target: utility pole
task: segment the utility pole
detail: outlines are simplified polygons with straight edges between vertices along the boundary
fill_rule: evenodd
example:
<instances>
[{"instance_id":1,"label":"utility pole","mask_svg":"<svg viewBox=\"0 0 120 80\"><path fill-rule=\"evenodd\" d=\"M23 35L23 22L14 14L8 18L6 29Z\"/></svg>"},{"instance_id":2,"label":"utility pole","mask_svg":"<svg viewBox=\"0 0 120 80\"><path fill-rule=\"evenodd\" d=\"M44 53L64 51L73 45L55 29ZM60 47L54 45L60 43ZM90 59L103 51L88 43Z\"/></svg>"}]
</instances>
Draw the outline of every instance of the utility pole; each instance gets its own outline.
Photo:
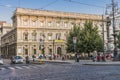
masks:
<instances>
[{"instance_id":1,"label":"utility pole","mask_svg":"<svg viewBox=\"0 0 120 80\"><path fill-rule=\"evenodd\" d=\"M102 29L103 41L103 55L105 56L105 55L104 48L105 50L104 45L104 16L102 14ZM104 57L104 58L105 58L105 57Z\"/></svg>"},{"instance_id":2,"label":"utility pole","mask_svg":"<svg viewBox=\"0 0 120 80\"><path fill-rule=\"evenodd\" d=\"M118 4L113 1L115 0L112 0L112 4L108 5L106 9L106 12L108 7L108 9L111 8L112 10L111 12L110 10L109 17L112 18L112 24L113 30L114 44L114 59L115 59L118 53L117 48L117 36L115 26L115 13L119 12L118 11ZM107 13L107 15L108 15L108 14ZM109 27L109 26L108 25L108 27Z\"/></svg>"}]
</instances>

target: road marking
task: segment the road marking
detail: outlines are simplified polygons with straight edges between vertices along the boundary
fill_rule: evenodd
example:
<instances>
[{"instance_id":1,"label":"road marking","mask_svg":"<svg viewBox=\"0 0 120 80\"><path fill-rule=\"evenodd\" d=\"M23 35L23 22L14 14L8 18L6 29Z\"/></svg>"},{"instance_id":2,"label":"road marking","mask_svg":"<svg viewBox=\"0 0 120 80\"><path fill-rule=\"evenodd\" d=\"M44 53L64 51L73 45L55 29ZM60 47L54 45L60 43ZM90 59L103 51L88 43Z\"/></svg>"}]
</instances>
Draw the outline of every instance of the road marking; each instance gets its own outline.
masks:
<instances>
[{"instance_id":1,"label":"road marking","mask_svg":"<svg viewBox=\"0 0 120 80\"><path fill-rule=\"evenodd\" d=\"M25 66L21 66L28 69L30 69L30 67Z\"/></svg>"},{"instance_id":2,"label":"road marking","mask_svg":"<svg viewBox=\"0 0 120 80\"><path fill-rule=\"evenodd\" d=\"M35 66L28 66L31 68L38 68Z\"/></svg>"},{"instance_id":3,"label":"road marking","mask_svg":"<svg viewBox=\"0 0 120 80\"><path fill-rule=\"evenodd\" d=\"M12 67L8 67L8 68L14 70L12 69L16 69Z\"/></svg>"},{"instance_id":4,"label":"road marking","mask_svg":"<svg viewBox=\"0 0 120 80\"><path fill-rule=\"evenodd\" d=\"M16 66L17 69L23 69L23 68Z\"/></svg>"}]
</instances>

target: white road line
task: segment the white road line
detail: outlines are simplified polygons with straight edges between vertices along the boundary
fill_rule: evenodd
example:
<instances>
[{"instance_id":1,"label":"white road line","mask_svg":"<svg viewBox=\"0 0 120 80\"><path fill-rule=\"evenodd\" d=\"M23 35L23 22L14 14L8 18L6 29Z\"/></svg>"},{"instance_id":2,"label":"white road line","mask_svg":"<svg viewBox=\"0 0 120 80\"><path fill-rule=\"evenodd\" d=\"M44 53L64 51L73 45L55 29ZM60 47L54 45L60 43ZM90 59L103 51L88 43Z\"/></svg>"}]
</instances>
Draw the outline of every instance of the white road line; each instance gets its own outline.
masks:
<instances>
[{"instance_id":1,"label":"white road line","mask_svg":"<svg viewBox=\"0 0 120 80\"><path fill-rule=\"evenodd\" d=\"M21 66L28 69L30 69L30 67L25 66Z\"/></svg>"},{"instance_id":2,"label":"white road line","mask_svg":"<svg viewBox=\"0 0 120 80\"><path fill-rule=\"evenodd\" d=\"M23 68L16 66L15 68L19 69L23 69Z\"/></svg>"},{"instance_id":3,"label":"white road line","mask_svg":"<svg viewBox=\"0 0 120 80\"><path fill-rule=\"evenodd\" d=\"M16 69L12 67L8 67L8 68L14 70L12 69Z\"/></svg>"}]
</instances>

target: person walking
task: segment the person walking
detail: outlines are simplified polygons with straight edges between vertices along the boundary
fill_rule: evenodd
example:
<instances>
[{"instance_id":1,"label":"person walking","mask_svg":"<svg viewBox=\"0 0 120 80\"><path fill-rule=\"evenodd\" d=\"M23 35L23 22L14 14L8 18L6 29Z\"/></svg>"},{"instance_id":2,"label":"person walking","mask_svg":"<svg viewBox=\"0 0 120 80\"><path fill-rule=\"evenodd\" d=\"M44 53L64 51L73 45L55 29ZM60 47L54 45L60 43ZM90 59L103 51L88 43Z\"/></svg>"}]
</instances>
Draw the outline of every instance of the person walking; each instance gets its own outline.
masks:
<instances>
[{"instance_id":1,"label":"person walking","mask_svg":"<svg viewBox=\"0 0 120 80\"><path fill-rule=\"evenodd\" d=\"M30 62L28 54L26 57L26 64L29 64Z\"/></svg>"},{"instance_id":2,"label":"person walking","mask_svg":"<svg viewBox=\"0 0 120 80\"><path fill-rule=\"evenodd\" d=\"M32 55L33 61L34 63L35 59L35 55Z\"/></svg>"}]
</instances>

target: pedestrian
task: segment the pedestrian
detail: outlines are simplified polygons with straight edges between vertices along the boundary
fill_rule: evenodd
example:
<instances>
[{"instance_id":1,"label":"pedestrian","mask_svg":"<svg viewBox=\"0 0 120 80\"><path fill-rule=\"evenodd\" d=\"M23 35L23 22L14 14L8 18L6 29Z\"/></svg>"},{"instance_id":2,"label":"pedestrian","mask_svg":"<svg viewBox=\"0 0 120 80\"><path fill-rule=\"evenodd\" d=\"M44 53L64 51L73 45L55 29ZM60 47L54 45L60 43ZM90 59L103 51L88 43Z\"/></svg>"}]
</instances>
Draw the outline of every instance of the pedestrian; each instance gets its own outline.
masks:
<instances>
[{"instance_id":1,"label":"pedestrian","mask_svg":"<svg viewBox=\"0 0 120 80\"><path fill-rule=\"evenodd\" d=\"M78 54L77 56L77 62L79 62L79 60L80 56Z\"/></svg>"},{"instance_id":2,"label":"pedestrian","mask_svg":"<svg viewBox=\"0 0 120 80\"><path fill-rule=\"evenodd\" d=\"M77 62L77 53L75 53L75 62Z\"/></svg>"},{"instance_id":3,"label":"pedestrian","mask_svg":"<svg viewBox=\"0 0 120 80\"><path fill-rule=\"evenodd\" d=\"M94 63L95 61L95 56L93 55L91 55L91 58Z\"/></svg>"},{"instance_id":4,"label":"pedestrian","mask_svg":"<svg viewBox=\"0 0 120 80\"><path fill-rule=\"evenodd\" d=\"M34 63L35 59L35 55L32 55L33 61Z\"/></svg>"},{"instance_id":5,"label":"pedestrian","mask_svg":"<svg viewBox=\"0 0 120 80\"><path fill-rule=\"evenodd\" d=\"M26 57L26 64L29 64L30 62L28 54Z\"/></svg>"},{"instance_id":6,"label":"pedestrian","mask_svg":"<svg viewBox=\"0 0 120 80\"><path fill-rule=\"evenodd\" d=\"M100 54L101 53L98 53L97 58L98 63L101 59Z\"/></svg>"},{"instance_id":7,"label":"pedestrian","mask_svg":"<svg viewBox=\"0 0 120 80\"><path fill-rule=\"evenodd\" d=\"M11 56L10 61L11 59L11 63L13 63L14 57L15 56Z\"/></svg>"},{"instance_id":8,"label":"pedestrian","mask_svg":"<svg viewBox=\"0 0 120 80\"><path fill-rule=\"evenodd\" d=\"M55 54L53 54L53 58L55 61Z\"/></svg>"},{"instance_id":9,"label":"pedestrian","mask_svg":"<svg viewBox=\"0 0 120 80\"><path fill-rule=\"evenodd\" d=\"M66 60L65 59L64 54L62 57L62 61Z\"/></svg>"},{"instance_id":10,"label":"pedestrian","mask_svg":"<svg viewBox=\"0 0 120 80\"><path fill-rule=\"evenodd\" d=\"M101 56L101 60L104 61L105 61L105 58L103 54Z\"/></svg>"}]
</instances>

